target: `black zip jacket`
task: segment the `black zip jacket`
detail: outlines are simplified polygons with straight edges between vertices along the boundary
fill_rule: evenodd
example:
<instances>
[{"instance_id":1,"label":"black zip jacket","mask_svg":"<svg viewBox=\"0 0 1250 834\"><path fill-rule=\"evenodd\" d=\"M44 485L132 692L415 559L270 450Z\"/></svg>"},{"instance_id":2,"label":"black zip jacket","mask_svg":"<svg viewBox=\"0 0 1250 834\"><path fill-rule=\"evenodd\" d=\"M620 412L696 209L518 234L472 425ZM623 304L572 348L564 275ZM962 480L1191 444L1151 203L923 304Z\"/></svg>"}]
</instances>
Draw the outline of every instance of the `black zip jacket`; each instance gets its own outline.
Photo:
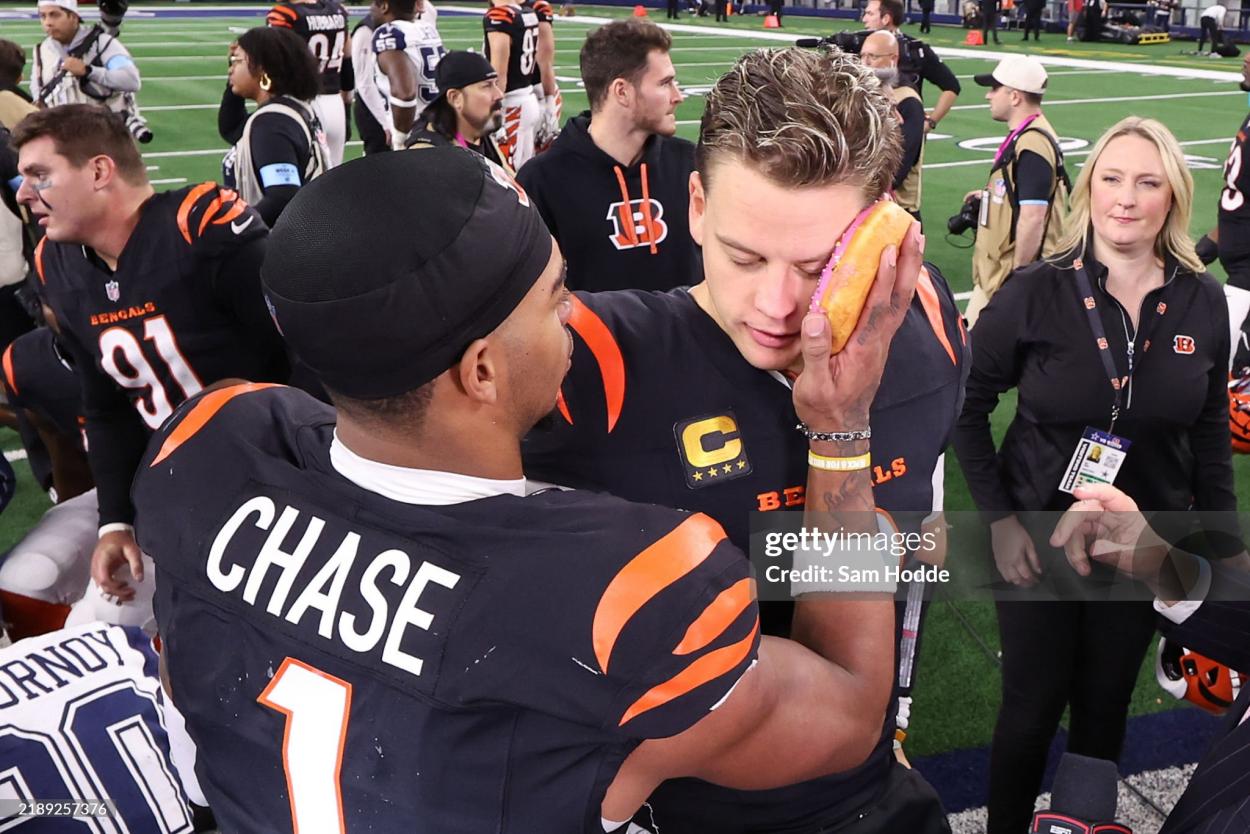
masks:
<instances>
[{"instance_id":1,"label":"black zip jacket","mask_svg":"<svg viewBox=\"0 0 1250 834\"><path fill-rule=\"evenodd\" d=\"M527 162L517 174L518 181L534 201L567 261L569 289L595 291L629 289L666 290L699 282L702 278L701 252L688 233L688 178L694 167L694 145L683 139L653 135L648 139L639 162L625 167L595 145L589 133L590 113L586 112L568 121L550 149Z\"/></svg>"},{"instance_id":2,"label":"black zip jacket","mask_svg":"<svg viewBox=\"0 0 1250 834\"><path fill-rule=\"evenodd\" d=\"M981 315L971 335L973 364L953 442L975 503L989 523L1021 510L1066 510L1075 499L1057 487L1086 426L1107 430L1114 398L1071 266L1040 262L1014 272ZM1128 342L1135 340L1135 370L1113 432L1133 442L1115 482L1146 511L1235 510L1227 395L1228 313L1220 285L1208 274L1193 275L1170 258L1165 263L1165 285L1145 295L1136 334L1127 311L1105 289L1107 269L1087 255L1084 260L1111 355L1121 376L1128 374ZM997 453L988 422L1001 394L1017 388L1019 408Z\"/></svg>"}]
</instances>

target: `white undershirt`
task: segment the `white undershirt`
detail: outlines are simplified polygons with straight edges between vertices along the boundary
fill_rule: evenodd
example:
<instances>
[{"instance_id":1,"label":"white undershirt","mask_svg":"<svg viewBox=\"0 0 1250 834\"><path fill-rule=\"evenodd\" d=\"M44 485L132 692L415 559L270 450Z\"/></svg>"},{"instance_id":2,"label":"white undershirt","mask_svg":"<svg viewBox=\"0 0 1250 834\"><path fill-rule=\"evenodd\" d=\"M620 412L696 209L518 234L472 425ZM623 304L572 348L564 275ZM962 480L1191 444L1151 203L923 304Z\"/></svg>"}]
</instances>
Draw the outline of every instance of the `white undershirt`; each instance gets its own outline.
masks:
<instances>
[{"instance_id":1,"label":"white undershirt","mask_svg":"<svg viewBox=\"0 0 1250 834\"><path fill-rule=\"evenodd\" d=\"M338 473L361 488L386 498L407 504L446 506L506 494L522 497L527 494L527 482L526 478L503 480L489 479L442 471L400 467L364 458L352 451L340 441L336 429L330 448L330 462Z\"/></svg>"}]
</instances>

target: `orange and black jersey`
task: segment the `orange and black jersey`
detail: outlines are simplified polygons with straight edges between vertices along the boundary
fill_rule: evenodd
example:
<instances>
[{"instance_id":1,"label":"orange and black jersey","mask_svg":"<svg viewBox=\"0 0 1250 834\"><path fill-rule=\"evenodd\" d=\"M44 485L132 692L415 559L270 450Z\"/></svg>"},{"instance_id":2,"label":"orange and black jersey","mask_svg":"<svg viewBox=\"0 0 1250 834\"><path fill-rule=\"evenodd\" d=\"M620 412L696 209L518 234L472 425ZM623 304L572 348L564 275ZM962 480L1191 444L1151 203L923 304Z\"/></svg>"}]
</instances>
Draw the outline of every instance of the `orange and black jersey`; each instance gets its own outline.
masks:
<instances>
[{"instance_id":1,"label":"orange and black jersey","mask_svg":"<svg viewBox=\"0 0 1250 834\"><path fill-rule=\"evenodd\" d=\"M58 432L81 440L84 421L80 388L69 359L50 328L39 327L20 336L11 343L0 356L7 401L18 410L26 409L33 412Z\"/></svg>"},{"instance_id":2,"label":"orange and black jersey","mask_svg":"<svg viewBox=\"0 0 1250 834\"><path fill-rule=\"evenodd\" d=\"M678 734L706 716L754 662L760 638L747 561L708 518L588 493L550 490L527 496L504 494L442 506L403 503L360 488L332 465L334 411L295 389L248 384L216 390L189 401L152 440L134 485L139 544L157 562L160 578L155 607L174 689L198 751L201 783L224 831L291 831L291 815L304 813L304 786L299 771L284 773L284 737L311 709L325 736L305 751L305 764L337 776L314 787L333 791L345 830L497 832L600 832L600 804L624 757L643 739Z\"/></svg>"},{"instance_id":3,"label":"orange and black jersey","mask_svg":"<svg viewBox=\"0 0 1250 834\"><path fill-rule=\"evenodd\" d=\"M1250 114L1241 125L1232 143L1224 168L1224 187L1220 193L1218 217L1219 258L1227 273L1229 285L1250 291Z\"/></svg>"},{"instance_id":4,"label":"orange and black jersey","mask_svg":"<svg viewBox=\"0 0 1250 834\"><path fill-rule=\"evenodd\" d=\"M18 431L36 482L46 491L54 486L52 453L45 443L44 430L65 436L75 448L85 451L84 424L81 390L66 353L57 343L54 333L47 327L39 327L16 338L0 355L0 369L3 375L3 387L7 401L14 408Z\"/></svg>"},{"instance_id":5,"label":"orange and black jersey","mask_svg":"<svg viewBox=\"0 0 1250 834\"><path fill-rule=\"evenodd\" d=\"M524 446L526 475L540 480L703 513L717 520L739 548L748 548L751 512L803 509L809 442L797 431L791 389L784 377L754 368L741 355L728 335L701 309L686 289L661 293L629 292L577 293L570 325L576 337L572 366L563 386L559 412L549 429L532 431ZM930 265L893 343L871 413L874 499L905 531L914 531L933 506L932 473L950 438L961 407L963 383L970 365L967 339L953 297L940 274ZM778 789L744 794L692 779L665 782L650 799L660 831L714 831L723 834L787 830L818 830L873 799L893 758L894 714L889 713L878 746L864 764L851 771ZM763 603L763 632L787 634L793 606L787 603Z\"/></svg>"},{"instance_id":6,"label":"orange and black jersey","mask_svg":"<svg viewBox=\"0 0 1250 834\"><path fill-rule=\"evenodd\" d=\"M537 60L538 30L540 19L538 11L531 5L494 5L484 13L483 20L485 55L489 61L491 54L490 33L501 33L509 36L510 44L505 93L542 83Z\"/></svg>"},{"instance_id":7,"label":"orange and black jersey","mask_svg":"<svg viewBox=\"0 0 1250 834\"><path fill-rule=\"evenodd\" d=\"M284 346L268 313L258 278L268 231L260 217L232 191L210 182L153 195L141 208L139 218L113 270L85 246L45 240L36 251L36 265L43 292L60 325L62 343L69 352L81 386L92 470L99 488L102 523L130 521L129 484L148 433L161 425L179 403L214 381L230 377L284 381L289 371Z\"/></svg>"},{"instance_id":8,"label":"orange and black jersey","mask_svg":"<svg viewBox=\"0 0 1250 834\"><path fill-rule=\"evenodd\" d=\"M274 5L266 16L267 24L272 27L288 28L300 35L306 42L318 65L321 94L336 94L351 87L344 85L342 71L345 57L349 51L348 14L340 0L315 0L309 3L288 2Z\"/></svg>"}]
</instances>

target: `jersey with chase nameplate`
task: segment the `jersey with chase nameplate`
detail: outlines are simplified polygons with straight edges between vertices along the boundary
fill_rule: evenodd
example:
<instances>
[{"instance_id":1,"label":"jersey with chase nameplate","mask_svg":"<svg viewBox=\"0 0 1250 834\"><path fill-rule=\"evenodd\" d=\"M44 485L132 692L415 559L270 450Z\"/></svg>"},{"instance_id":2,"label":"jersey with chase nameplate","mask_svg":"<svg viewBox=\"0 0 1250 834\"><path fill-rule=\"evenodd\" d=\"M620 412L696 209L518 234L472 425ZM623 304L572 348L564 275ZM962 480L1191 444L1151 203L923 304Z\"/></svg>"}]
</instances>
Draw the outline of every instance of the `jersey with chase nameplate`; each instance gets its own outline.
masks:
<instances>
[{"instance_id":1,"label":"jersey with chase nameplate","mask_svg":"<svg viewBox=\"0 0 1250 834\"><path fill-rule=\"evenodd\" d=\"M439 832L602 832L599 806L624 757L643 739L673 735L695 724L721 701L755 660L759 637L747 562L710 519L595 494L550 490L526 496L503 494L441 506L402 503L359 487L338 473L331 461L335 411L293 388L244 385L212 391L190 401L153 440L134 484L139 543L157 564L156 610L172 683L199 750L201 783L224 831L328 830ZM690 629L714 605L715 626Z\"/></svg>"}]
</instances>

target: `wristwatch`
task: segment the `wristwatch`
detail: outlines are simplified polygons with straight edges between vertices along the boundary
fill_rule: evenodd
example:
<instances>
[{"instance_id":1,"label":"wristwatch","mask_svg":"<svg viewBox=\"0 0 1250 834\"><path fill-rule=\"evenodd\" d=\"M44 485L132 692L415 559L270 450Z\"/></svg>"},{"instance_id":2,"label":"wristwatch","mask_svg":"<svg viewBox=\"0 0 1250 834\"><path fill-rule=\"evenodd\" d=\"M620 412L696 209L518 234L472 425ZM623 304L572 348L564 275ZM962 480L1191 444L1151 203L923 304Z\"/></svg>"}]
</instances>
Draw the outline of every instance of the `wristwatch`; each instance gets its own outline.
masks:
<instances>
[{"instance_id":1,"label":"wristwatch","mask_svg":"<svg viewBox=\"0 0 1250 834\"><path fill-rule=\"evenodd\" d=\"M934 129L938 126L938 122L931 117L926 115L924 120L926 124L931 128L929 129Z\"/></svg>"}]
</instances>

